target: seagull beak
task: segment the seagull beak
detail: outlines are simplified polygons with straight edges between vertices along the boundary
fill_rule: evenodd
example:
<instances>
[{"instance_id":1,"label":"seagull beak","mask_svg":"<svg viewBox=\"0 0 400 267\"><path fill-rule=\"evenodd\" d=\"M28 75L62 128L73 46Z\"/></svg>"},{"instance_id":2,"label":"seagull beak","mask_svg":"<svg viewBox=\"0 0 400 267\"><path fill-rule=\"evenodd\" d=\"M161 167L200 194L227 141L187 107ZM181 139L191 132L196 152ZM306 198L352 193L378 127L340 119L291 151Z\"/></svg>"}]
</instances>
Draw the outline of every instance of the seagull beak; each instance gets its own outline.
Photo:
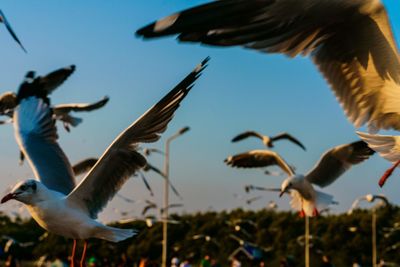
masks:
<instances>
[{"instance_id":1,"label":"seagull beak","mask_svg":"<svg viewBox=\"0 0 400 267\"><path fill-rule=\"evenodd\" d=\"M2 198L0 203L2 204L10 200L15 198L17 194L13 193L10 193L8 194Z\"/></svg>"},{"instance_id":2,"label":"seagull beak","mask_svg":"<svg viewBox=\"0 0 400 267\"><path fill-rule=\"evenodd\" d=\"M280 198L284 195L286 191L284 191L284 190L280 192L279 196Z\"/></svg>"}]
</instances>

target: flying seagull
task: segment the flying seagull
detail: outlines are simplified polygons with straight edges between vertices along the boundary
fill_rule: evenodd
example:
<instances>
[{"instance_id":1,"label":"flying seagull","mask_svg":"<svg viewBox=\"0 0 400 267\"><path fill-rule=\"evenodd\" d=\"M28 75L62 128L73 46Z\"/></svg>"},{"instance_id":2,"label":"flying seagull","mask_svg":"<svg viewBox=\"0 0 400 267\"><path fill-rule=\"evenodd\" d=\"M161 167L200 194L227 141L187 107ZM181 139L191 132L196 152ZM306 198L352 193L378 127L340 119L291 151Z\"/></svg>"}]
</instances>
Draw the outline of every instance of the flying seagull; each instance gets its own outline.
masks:
<instances>
[{"instance_id":1,"label":"flying seagull","mask_svg":"<svg viewBox=\"0 0 400 267\"><path fill-rule=\"evenodd\" d=\"M291 135L285 132L286 133L281 133L275 136L266 136L254 131L247 131L238 135L232 139L232 142L237 142L250 137L255 137L261 139L264 145L270 148L274 148L274 142L280 140L288 140L302 148L304 150L306 150L305 146L298 140Z\"/></svg>"},{"instance_id":2,"label":"flying seagull","mask_svg":"<svg viewBox=\"0 0 400 267\"><path fill-rule=\"evenodd\" d=\"M400 58L386 9L380 0L355 0L351 1L339 0L298 0L218 0L199 5L163 18L138 30L136 34L145 39L174 35L182 42L200 43L213 46L224 47L238 46L266 53L280 53L292 58L300 55L309 56L327 81L344 110L348 118L357 128L367 124L371 132L381 129L393 129L400 130L400 64Z\"/></svg>"},{"instance_id":3,"label":"flying seagull","mask_svg":"<svg viewBox=\"0 0 400 267\"><path fill-rule=\"evenodd\" d=\"M362 162L370 157L375 152L369 148L365 142L361 141L357 141L352 143L337 146L325 152L319 161L309 173L305 175L295 173L280 155L275 152L260 150L257 152L240 154L235 156L229 157L227 162L230 166L247 168L274 165L278 165L289 177L285 179L281 185L280 197L285 193L290 193L292 199L291 204L292 208L300 211L302 215L313 216L318 215L318 210L326 207L331 204L335 203L332 196L322 192L315 190L313 184L323 188L335 182L340 176L354 165Z\"/></svg>"},{"instance_id":4,"label":"flying seagull","mask_svg":"<svg viewBox=\"0 0 400 267\"><path fill-rule=\"evenodd\" d=\"M26 49L24 47L19 39L12 28L9 22L2 11L1 9L0 11L0 23L4 23L8 31L14 40L14 41L18 43L21 48L22 48L25 53L27 53Z\"/></svg>"},{"instance_id":5,"label":"flying seagull","mask_svg":"<svg viewBox=\"0 0 400 267\"><path fill-rule=\"evenodd\" d=\"M107 149L94 166L78 185L75 184L73 172L68 159L57 142L57 132L46 88L38 86L22 86L17 96L18 105L14 113L14 125L16 138L21 150L26 155L37 180L31 179L18 183L11 192L1 199L1 204L13 199L25 204L33 218L46 230L65 237L74 239L74 243L71 262L72 267L75 256L76 240L81 239L85 240L81 261L81 267L84 263L88 238L98 238L114 242L118 242L134 236L136 231L129 229L120 229L104 225L96 221L97 215L114 196L130 176L146 165L146 159L137 151L139 143L150 143L158 141L160 136L166 129L174 114L206 66L208 57L157 103L147 111L120 134Z\"/></svg>"}]
</instances>

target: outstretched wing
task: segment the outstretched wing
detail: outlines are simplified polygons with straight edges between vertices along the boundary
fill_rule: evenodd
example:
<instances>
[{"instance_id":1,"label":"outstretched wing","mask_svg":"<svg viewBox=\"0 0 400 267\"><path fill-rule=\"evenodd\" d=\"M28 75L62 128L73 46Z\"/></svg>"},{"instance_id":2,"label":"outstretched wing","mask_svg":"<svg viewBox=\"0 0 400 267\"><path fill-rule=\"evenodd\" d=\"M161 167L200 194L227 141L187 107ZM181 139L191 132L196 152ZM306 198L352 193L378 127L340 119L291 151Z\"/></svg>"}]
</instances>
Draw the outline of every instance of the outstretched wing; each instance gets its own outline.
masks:
<instances>
[{"instance_id":1,"label":"outstretched wing","mask_svg":"<svg viewBox=\"0 0 400 267\"><path fill-rule=\"evenodd\" d=\"M5 25L8 31L12 37L20 46L24 51L26 54L27 52L26 50L19 39L12 28L9 22L2 11L0 9L0 22L3 22Z\"/></svg>"},{"instance_id":2,"label":"outstretched wing","mask_svg":"<svg viewBox=\"0 0 400 267\"><path fill-rule=\"evenodd\" d=\"M285 132L277 135L273 137L271 137L271 141L276 141L284 139L288 140L302 148L304 150L306 150L305 146L297 139L295 138L291 135Z\"/></svg>"},{"instance_id":3,"label":"outstretched wing","mask_svg":"<svg viewBox=\"0 0 400 267\"><path fill-rule=\"evenodd\" d=\"M367 143L363 141L357 141L352 143L343 145L337 146L329 150L322 156L320 160L312 170L306 175L306 179L310 182L317 185L321 187L325 187L333 183L337 179L345 172L353 166L353 165L358 164L368 159L372 155L374 154L374 151L368 147Z\"/></svg>"},{"instance_id":4,"label":"outstretched wing","mask_svg":"<svg viewBox=\"0 0 400 267\"><path fill-rule=\"evenodd\" d=\"M195 42L218 46L240 46L268 53L280 53L293 57L300 54L309 55L327 80L350 121L357 127L367 124L371 130L392 128L400 131L400 59L386 10L379 0L334 0L328 1L316 0L218 0L194 7L159 20L137 31L137 35L147 38L151 38L177 34L180 42Z\"/></svg>"},{"instance_id":5,"label":"outstretched wing","mask_svg":"<svg viewBox=\"0 0 400 267\"><path fill-rule=\"evenodd\" d=\"M394 163L400 160L400 136L378 135L369 134L361 132L357 132L361 139L367 143L370 148L379 153L379 155L389 161Z\"/></svg>"},{"instance_id":6,"label":"outstretched wing","mask_svg":"<svg viewBox=\"0 0 400 267\"><path fill-rule=\"evenodd\" d=\"M236 142L240 141L249 137L255 137L260 139L263 140L263 136L260 134L254 131L247 131L245 132L240 134L236 136L230 141L235 142Z\"/></svg>"},{"instance_id":7,"label":"outstretched wing","mask_svg":"<svg viewBox=\"0 0 400 267\"><path fill-rule=\"evenodd\" d=\"M89 173L73 191L69 195L67 200L71 203L86 211L92 218L96 218L97 214L116 193L122 186L127 179L139 169L146 165L146 160L142 155L137 152L138 144L143 142L147 143L156 141L160 138L160 134L166 130L168 123L172 120L174 113L179 107L181 102L186 96L205 67L208 60L208 58L199 65L184 79L155 105L151 108L118 136L105 152Z\"/></svg>"},{"instance_id":8,"label":"outstretched wing","mask_svg":"<svg viewBox=\"0 0 400 267\"><path fill-rule=\"evenodd\" d=\"M57 191L66 195L71 192L75 185L73 172L69 161L57 142L57 132L52 112L47 100L32 95L25 98L21 98L17 107L14 113L14 124L15 136L20 149L27 158L30 165L36 177L49 189Z\"/></svg>"},{"instance_id":9,"label":"outstretched wing","mask_svg":"<svg viewBox=\"0 0 400 267\"><path fill-rule=\"evenodd\" d=\"M72 111L77 112L86 112L96 110L101 108L106 105L110 98L106 96L101 100L94 103L90 103L68 104L64 104L58 105L53 108L56 115L60 114L64 114L68 113Z\"/></svg>"},{"instance_id":10,"label":"outstretched wing","mask_svg":"<svg viewBox=\"0 0 400 267\"><path fill-rule=\"evenodd\" d=\"M248 152L247 152L228 157L224 162L228 165L233 167L242 168L251 168L266 167L270 166L275 165L279 166L282 170L290 176L294 175L294 171L291 168L283 159L280 155L275 152L268 150L253 150Z\"/></svg>"},{"instance_id":11,"label":"outstretched wing","mask_svg":"<svg viewBox=\"0 0 400 267\"><path fill-rule=\"evenodd\" d=\"M45 76L41 76L37 77L34 81L37 85L49 95L50 94L69 78L71 74L75 71L76 67L75 65L70 65L70 66L63 68L61 68L48 74Z\"/></svg>"}]
</instances>

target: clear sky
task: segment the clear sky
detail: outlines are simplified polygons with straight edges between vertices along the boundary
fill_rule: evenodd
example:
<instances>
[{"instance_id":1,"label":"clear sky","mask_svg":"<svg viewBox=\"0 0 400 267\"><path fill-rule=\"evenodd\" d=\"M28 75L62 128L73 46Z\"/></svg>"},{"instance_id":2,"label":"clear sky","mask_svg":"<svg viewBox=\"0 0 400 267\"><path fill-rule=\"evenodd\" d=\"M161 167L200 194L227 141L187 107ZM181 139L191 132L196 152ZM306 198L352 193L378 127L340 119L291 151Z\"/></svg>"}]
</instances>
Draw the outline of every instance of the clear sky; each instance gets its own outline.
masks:
<instances>
[{"instance_id":1,"label":"clear sky","mask_svg":"<svg viewBox=\"0 0 400 267\"><path fill-rule=\"evenodd\" d=\"M168 136L187 124L192 130L172 143L171 178L183 196L185 206L181 211L191 212L196 211L230 209L241 206L245 208L261 208L270 200L277 200L281 209L288 209L288 197L279 200L276 194L245 194L242 185L249 184L278 187L283 179L265 176L260 170L235 170L224 165L223 159L232 154L262 147L261 143L254 139L233 145L229 140L241 131L252 129L271 135L284 131L288 131L299 138L307 147L307 152L285 142L277 143L276 150L301 173L306 173L316 162L322 153L333 146L357 140L353 126L348 122L334 96L321 76L307 58L289 59L280 55L265 55L239 48L219 49L196 45L178 44L173 38L151 41L143 41L135 37L134 33L139 27L171 13L207 1L157 0L113 1L43 0L39 1L19 0L3 0L1 8L10 21L29 53L25 54L13 41L4 28L0 28L1 55L0 74L0 87L2 91L16 91L27 70L35 70L40 74L45 74L57 68L73 64L77 65L76 73L52 95L52 103L84 102L98 100L107 94L112 99L105 108L94 113L80 115L85 122L69 134L59 127L60 142L72 162L91 156L99 156L119 133L147 109L157 101L206 56L211 56L210 64L177 113L164 137ZM340 212L348 209L355 198L368 193L386 194L392 202L399 204L400 170L396 172L383 190L377 186L378 177L391 165L375 155L371 160L352 169L333 185L323 190L333 195L341 204L333 209ZM1 126L0 137L0 191L4 192L18 181L32 176L29 166L18 167L18 150L13 135L12 126ZM152 199L161 203L162 179L149 173L148 178L157 196L151 199L140 179L131 179L122 190L123 195L136 199L138 203L130 206L119 199L112 201L100 218L106 221L120 217L112 212L114 207L124 211L134 210L134 215L139 216L142 205L139 200ZM385 0L398 42L400 34L400 16L397 0ZM250 206L246 205L243 200L233 197L234 192L245 197L264 195L263 199ZM161 167L162 158L157 155L150 157L150 162ZM1 206L0 210L10 210L16 207L11 203ZM152 147L162 148L164 138ZM180 202L173 195L170 202Z\"/></svg>"}]
</instances>

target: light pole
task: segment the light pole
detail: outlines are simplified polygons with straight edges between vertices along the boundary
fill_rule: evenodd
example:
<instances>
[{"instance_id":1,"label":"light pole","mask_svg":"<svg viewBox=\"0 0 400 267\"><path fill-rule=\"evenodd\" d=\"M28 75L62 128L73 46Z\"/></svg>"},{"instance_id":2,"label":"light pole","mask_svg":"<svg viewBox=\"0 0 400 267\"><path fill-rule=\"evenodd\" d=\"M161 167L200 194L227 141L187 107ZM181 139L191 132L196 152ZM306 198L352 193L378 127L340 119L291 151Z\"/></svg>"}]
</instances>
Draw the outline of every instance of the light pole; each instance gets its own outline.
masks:
<instances>
[{"instance_id":1,"label":"light pole","mask_svg":"<svg viewBox=\"0 0 400 267\"><path fill-rule=\"evenodd\" d=\"M387 206L389 203L388 199L385 196L381 195L377 195L370 194L363 196L356 199L353 203L351 209L347 212L350 216L355 208L356 209L361 201L366 201L370 203L372 203L376 201L377 200L381 201L380 202L372 208L372 221L371 225L372 235L372 265L373 267L377 267L377 230L376 232L377 224L377 217L376 210L381 207Z\"/></svg>"},{"instance_id":2,"label":"light pole","mask_svg":"<svg viewBox=\"0 0 400 267\"><path fill-rule=\"evenodd\" d=\"M163 226L163 231L162 254L162 267L167 267L167 253L168 231L168 224L167 222L169 213L168 209L169 201L169 163L170 147L170 143L175 139L185 133L190 129L189 127L185 127L181 129L178 132L167 139L165 145L165 150L164 173L165 180L164 187L164 199Z\"/></svg>"},{"instance_id":3,"label":"light pole","mask_svg":"<svg viewBox=\"0 0 400 267\"><path fill-rule=\"evenodd\" d=\"M310 231L310 227L309 222L310 224L309 217L310 216L305 215L305 267L310 267Z\"/></svg>"}]
</instances>

